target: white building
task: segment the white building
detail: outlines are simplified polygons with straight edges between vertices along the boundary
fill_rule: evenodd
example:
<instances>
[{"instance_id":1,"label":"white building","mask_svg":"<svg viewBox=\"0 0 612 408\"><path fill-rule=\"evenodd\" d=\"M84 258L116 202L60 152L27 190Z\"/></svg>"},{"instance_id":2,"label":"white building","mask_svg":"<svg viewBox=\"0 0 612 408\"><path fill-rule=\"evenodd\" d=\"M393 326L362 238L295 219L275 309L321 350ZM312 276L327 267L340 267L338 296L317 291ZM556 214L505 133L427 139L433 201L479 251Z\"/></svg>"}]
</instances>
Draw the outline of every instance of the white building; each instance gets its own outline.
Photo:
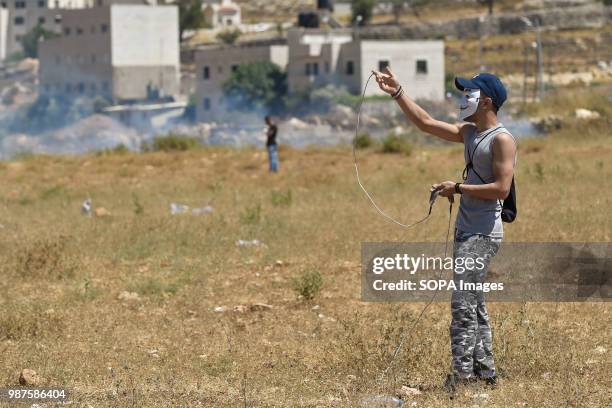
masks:
<instances>
[{"instance_id":1,"label":"white building","mask_svg":"<svg viewBox=\"0 0 612 408\"><path fill-rule=\"evenodd\" d=\"M222 86L231 74L233 68L239 64L263 60L272 61L287 71L289 92L307 91L315 88L331 85L346 89L349 93L360 94L372 70L381 70L389 64L411 97L436 101L444 100L444 41L412 40L372 40L355 38L351 29L313 29L295 28L288 31L288 40L286 44L279 43L263 44L258 43L219 47L205 47L198 50L195 57L197 78L196 94L197 98L197 121L226 121L228 109L225 103ZM378 87L372 80L365 95L380 94Z\"/></svg>"},{"instance_id":2,"label":"white building","mask_svg":"<svg viewBox=\"0 0 612 408\"><path fill-rule=\"evenodd\" d=\"M39 80L41 93L66 95L71 97L103 95L115 102L126 102L145 99L153 94L160 98L179 94L179 74L178 7L173 5L155 6L127 4L113 4L78 10L67 10L62 13L61 36L43 41L39 44Z\"/></svg>"},{"instance_id":3,"label":"white building","mask_svg":"<svg viewBox=\"0 0 612 408\"><path fill-rule=\"evenodd\" d=\"M440 100L444 99L444 42L436 40L372 40L355 38L351 30L347 29L339 30L311 29L296 28L288 31L289 62L288 71L289 93L324 86L329 84L344 87L353 94L359 94L373 69L380 70L389 65L412 97L417 99ZM379 92L377 86L370 86L366 95L372 95Z\"/></svg>"},{"instance_id":4,"label":"white building","mask_svg":"<svg viewBox=\"0 0 612 408\"><path fill-rule=\"evenodd\" d=\"M61 19L61 12L64 9L78 9L93 6L95 0L0 0L0 59L4 59L9 56L22 50L21 43L22 37L38 25L50 32L59 32L59 27Z\"/></svg>"},{"instance_id":5,"label":"white building","mask_svg":"<svg viewBox=\"0 0 612 408\"><path fill-rule=\"evenodd\" d=\"M196 51L195 57L197 81L196 90L197 101L196 106L196 117L198 121L218 121L223 120L223 116L227 111L222 86L239 64L251 63L259 61L271 61L285 71L288 60L288 49L283 40L269 40L265 41L241 44L234 46L212 46L204 47Z\"/></svg>"},{"instance_id":6,"label":"white building","mask_svg":"<svg viewBox=\"0 0 612 408\"><path fill-rule=\"evenodd\" d=\"M209 26L214 29L226 27L239 27L241 23L241 10L239 5L229 0L218 0L204 3L202 7L203 10L205 23Z\"/></svg>"}]
</instances>

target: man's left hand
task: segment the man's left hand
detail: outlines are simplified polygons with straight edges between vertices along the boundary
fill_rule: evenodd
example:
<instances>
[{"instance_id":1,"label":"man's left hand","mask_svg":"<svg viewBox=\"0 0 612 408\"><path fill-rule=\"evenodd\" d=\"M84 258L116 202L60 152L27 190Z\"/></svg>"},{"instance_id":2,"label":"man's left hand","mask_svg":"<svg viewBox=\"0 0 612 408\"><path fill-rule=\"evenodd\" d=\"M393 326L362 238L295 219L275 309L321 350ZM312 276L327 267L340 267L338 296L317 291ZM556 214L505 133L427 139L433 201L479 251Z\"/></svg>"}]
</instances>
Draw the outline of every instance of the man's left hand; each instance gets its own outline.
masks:
<instances>
[{"instance_id":1,"label":"man's left hand","mask_svg":"<svg viewBox=\"0 0 612 408\"><path fill-rule=\"evenodd\" d=\"M455 184L457 183L450 181L444 181L443 183L437 184L432 185L432 189L431 191L437 190L439 191L439 195L444 197L451 198L454 196L455 192Z\"/></svg>"}]
</instances>

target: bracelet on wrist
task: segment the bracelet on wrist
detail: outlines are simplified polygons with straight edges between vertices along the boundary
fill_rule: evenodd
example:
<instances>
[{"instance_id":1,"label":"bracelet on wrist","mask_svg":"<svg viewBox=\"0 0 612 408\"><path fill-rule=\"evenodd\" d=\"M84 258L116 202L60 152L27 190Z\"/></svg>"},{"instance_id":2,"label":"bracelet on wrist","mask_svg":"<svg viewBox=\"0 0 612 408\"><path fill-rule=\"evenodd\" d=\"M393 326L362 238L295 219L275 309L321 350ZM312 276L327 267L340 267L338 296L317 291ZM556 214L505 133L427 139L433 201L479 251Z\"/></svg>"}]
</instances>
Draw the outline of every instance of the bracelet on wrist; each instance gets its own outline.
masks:
<instances>
[{"instance_id":1,"label":"bracelet on wrist","mask_svg":"<svg viewBox=\"0 0 612 408\"><path fill-rule=\"evenodd\" d=\"M455 183L455 193L459 194L463 194L462 193L460 189L460 185L463 183Z\"/></svg>"},{"instance_id":2,"label":"bracelet on wrist","mask_svg":"<svg viewBox=\"0 0 612 408\"><path fill-rule=\"evenodd\" d=\"M395 100L399 99L402 96L403 92L403 88L400 86L396 92L392 97Z\"/></svg>"},{"instance_id":3,"label":"bracelet on wrist","mask_svg":"<svg viewBox=\"0 0 612 408\"><path fill-rule=\"evenodd\" d=\"M398 95L402 92L402 88L401 84L398 88L391 96L393 99L396 99Z\"/></svg>"}]
</instances>

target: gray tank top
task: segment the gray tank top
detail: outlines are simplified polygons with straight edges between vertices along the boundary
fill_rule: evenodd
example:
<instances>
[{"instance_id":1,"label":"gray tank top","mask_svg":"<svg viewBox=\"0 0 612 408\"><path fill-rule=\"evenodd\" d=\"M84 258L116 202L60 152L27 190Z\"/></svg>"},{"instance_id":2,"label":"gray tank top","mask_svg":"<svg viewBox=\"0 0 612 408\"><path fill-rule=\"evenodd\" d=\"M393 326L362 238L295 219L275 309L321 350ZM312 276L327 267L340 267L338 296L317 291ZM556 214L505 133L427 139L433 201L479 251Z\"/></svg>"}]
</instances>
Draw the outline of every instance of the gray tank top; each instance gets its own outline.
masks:
<instances>
[{"instance_id":1,"label":"gray tank top","mask_svg":"<svg viewBox=\"0 0 612 408\"><path fill-rule=\"evenodd\" d=\"M467 194L461 194L459 211L456 221L456 228L462 232L480 234L494 238L503 238L503 224L501 218L502 202L498 200L483 200ZM491 183L495 181L492 168L493 153L492 143L498 133L508 133L514 138L502 124L498 123L494 128L478 133L475 127L471 128L464 140L464 156L466 164L469 162L471 154L473 169L468 169L467 178L463 183L472 185ZM485 183L477 176L480 175Z\"/></svg>"}]
</instances>

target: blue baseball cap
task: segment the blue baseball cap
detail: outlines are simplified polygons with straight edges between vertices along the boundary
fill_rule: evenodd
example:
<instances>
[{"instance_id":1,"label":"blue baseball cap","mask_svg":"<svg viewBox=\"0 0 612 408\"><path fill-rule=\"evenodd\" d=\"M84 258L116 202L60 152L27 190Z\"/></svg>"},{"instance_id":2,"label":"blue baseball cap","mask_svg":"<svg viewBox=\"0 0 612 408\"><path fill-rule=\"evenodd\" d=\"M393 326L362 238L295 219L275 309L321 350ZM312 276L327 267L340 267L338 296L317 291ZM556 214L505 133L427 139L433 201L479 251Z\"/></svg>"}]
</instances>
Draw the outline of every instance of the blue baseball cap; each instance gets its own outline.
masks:
<instances>
[{"instance_id":1,"label":"blue baseball cap","mask_svg":"<svg viewBox=\"0 0 612 408\"><path fill-rule=\"evenodd\" d=\"M496 75L488 73L481 73L469 79L458 77L455 78L455 86L462 91L465 89L479 89L492 99L493 103L497 109L500 109L507 98L507 92L501 81Z\"/></svg>"}]
</instances>

